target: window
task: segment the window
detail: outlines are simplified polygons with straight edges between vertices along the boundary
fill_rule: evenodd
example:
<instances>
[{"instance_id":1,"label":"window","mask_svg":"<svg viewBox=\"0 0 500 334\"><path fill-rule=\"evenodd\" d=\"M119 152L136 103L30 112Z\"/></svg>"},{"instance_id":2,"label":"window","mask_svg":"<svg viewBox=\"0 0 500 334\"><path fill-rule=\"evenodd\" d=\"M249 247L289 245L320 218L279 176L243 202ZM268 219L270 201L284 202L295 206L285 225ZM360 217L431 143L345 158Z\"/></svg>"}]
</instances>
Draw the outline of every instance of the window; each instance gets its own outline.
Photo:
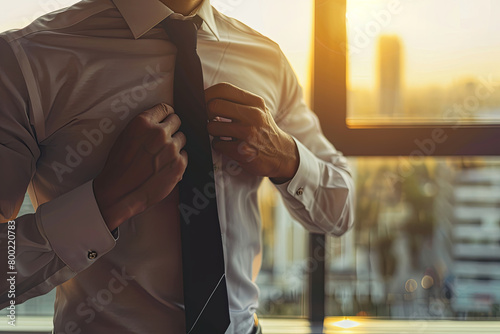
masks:
<instances>
[{"instance_id":1,"label":"window","mask_svg":"<svg viewBox=\"0 0 500 334\"><path fill-rule=\"evenodd\" d=\"M357 189L356 228L342 238L327 238L326 248L325 313L331 316L373 316L385 319L436 320L493 320L499 317L499 277L497 272L500 222L498 176L500 151L497 145L500 135L497 112L499 108L496 89L484 84L484 79L497 80L496 66L488 57L496 52L497 24L489 20L499 5L489 1L398 1L329 0L316 2L315 14L314 83L314 110L319 115L325 134L351 159ZM460 103L469 114L457 115L446 111ZM420 332L438 329L432 325L425 325Z\"/></svg>"},{"instance_id":2,"label":"window","mask_svg":"<svg viewBox=\"0 0 500 334\"><path fill-rule=\"evenodd\" d=\"M348 96L347 122L350 127L399 124L414 125L436 124L469 125L500 124L500 73L497 69L496 62L500 52L497 20L492 19L500 14L500 5L491 1L425 1L348 0L346 9L347 43L345 47L348 60L347 92Z\"/></svg>"},{"instance_id":3,"label":"window","mask_svg":"<svg viewBox=\"0 0 500 334\"><path fill-rule=\"evenodd\" d=\"M405 155L417 160L425 156L462 155L500 155L500 147L490 143L500 137L498 92L496 88L498 79L494 55L498 52L496 40L498 28L496 20L491 19L500 8L495 1L423 1L401 0L374 1L354 0L317 1L315 12L315 36L314 63L317 69L314 76L315 98L313 107L323 121L326 135L347 155L363 156L386 156Z\"/></svg>"}]
</instances>

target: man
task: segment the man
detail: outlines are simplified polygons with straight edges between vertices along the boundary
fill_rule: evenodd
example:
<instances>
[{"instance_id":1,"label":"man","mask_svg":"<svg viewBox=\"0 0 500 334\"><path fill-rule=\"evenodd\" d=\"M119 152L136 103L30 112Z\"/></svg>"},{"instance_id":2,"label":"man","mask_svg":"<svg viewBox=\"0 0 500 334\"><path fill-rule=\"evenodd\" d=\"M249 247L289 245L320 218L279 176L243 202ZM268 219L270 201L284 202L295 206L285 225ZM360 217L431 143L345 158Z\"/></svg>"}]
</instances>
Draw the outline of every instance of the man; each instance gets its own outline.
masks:
<instances>
[{"instance_id":1,"label":"man","mask_svg":"<svg viewBox=\"0 0 500 334\"><path fill-rule=\"evenodd\" d=\"M276 44L239 22L216 12L207 0L86 0L66 9L42 17L24 29L0 34L0 158L0 217L5 224L0 225L0 232L6 236L11 225L16 227L15 300L17 304L57 287L54 324L54 333L189 333L184 317L182 243L180 222L189 217L204 216L204 206L215 193L209 186L195 193L192 207L184 210L179 203L179 186L188 165L198 152L186 152L185 145L194 139L181 132L183 124L176 111L174 69L181 59L176 59L178 48L163 27L165 18L177 20L198 19L197 48L203 71L208 132L212 140L213 177L222 240L230 324L226 333L256 333L254 315L258 305L258 290L253 277L254 261L261 253L260 220L257 202L257 188L264 177L269 177L279 191L292 216L312 232L342 235L352 224L352 184L345 158L323 137L316 117L305 105L300 87L286 59ZM16 218L26 189L37 212ZM0 307L10 306L9 283L2 280L0 287ZM9 253L5 238L0 245L1 254Z\"/></svg>"}]
</instances>

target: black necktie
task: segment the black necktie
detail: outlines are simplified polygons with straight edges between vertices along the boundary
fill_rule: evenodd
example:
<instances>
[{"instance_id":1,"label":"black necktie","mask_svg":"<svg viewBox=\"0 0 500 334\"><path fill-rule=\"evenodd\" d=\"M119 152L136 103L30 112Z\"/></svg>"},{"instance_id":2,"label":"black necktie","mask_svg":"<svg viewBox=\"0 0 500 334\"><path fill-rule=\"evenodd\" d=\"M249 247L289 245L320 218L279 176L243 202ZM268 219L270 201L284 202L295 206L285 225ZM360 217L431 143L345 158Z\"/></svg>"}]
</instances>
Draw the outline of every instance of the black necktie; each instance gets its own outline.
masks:
<instances>
[{"instance_id":1,"label":"black necktie","mask_svg":"<svg viewBox=\"0 0 500 334\"><path fill-rule=\"evenodd\" d=\"M161 24L178 50L176 58L174 81L174 109L180 118L182 124L180 130L185 134L187 141L185 148L188 154L188 165L179 186L183 269L184 297L187 334L224 334L230 323L222 241L217 208L212 156L207 124L208 119L204 94L202 67L196 51L197 41L197 30L203 20L196 15L193 19L185 20L166 18Z\"/></svg>"}]
</instances>

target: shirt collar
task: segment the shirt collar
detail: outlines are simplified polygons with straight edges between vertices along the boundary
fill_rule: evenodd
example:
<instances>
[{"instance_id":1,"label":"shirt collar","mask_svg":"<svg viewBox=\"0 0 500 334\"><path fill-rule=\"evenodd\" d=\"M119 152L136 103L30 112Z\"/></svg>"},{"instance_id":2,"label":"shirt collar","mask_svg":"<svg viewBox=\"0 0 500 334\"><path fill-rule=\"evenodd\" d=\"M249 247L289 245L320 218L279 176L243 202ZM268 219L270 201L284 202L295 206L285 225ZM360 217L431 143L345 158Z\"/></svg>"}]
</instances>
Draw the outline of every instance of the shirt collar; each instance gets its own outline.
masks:
<instances>
[{"instance_id":1,"label":"shirt collar","mask_svg":"<svg viewBox=\"0 0 500 334\"><path fill-rule=\"evenodd\" d=\"M114 4L120 12L132 32L135 39L139 38L174 12L159 0L113 0ZM219 42L220 38L215 21L212 8L209 0L204 0L200 6L191 13L191 15L197 14L203 19L203 23L201 29L213 35Z\"/></svg>"}]
</instances>

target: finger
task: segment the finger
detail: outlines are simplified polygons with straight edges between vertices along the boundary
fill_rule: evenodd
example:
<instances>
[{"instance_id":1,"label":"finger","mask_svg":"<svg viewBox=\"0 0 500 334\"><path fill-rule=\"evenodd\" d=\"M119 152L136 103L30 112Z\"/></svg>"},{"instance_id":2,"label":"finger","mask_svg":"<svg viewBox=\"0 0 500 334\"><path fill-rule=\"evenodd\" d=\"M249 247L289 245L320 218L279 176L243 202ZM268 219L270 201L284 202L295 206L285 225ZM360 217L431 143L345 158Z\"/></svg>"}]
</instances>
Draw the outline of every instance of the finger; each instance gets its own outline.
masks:
<instances>
[{"instance_id":1,"label":"finger","mask_svg":"<svg viewBox=\"0 0 500 334\"><path fill-rule=\"evenodd\" d=\"M183 164L179 163L174 165L173 163L168 164L161 167L155 167L156 172L153 176L149 178L133 191L128 193L122 200L124 204L124 208L133 212L142 212L152 205L157 203L167 196L181 179L184 172L187 160L187 155L182 153L180 158L186 163Z\"/></svg>"},{"instance_id":2,"label":"finger","mask_svg":"<svg viewBox=\"0 0 500 334\"><path fill-rule=\"evenodd\" d=\"M255 159L258 155L258 151L254 148L250 146L247 142L239 140L235 141L226 141L214 138L212 142L212 147L217 151L239 162L249 162Z\"/></svg>"},{"instance_id":3,"label":"finger","mask_svg":"<svg viewBox=\"0 0 500 334\"><path fill-rule=\"evenodd\" d=\"M165 130L169 135L176 133L179 129L181 125L181 121L178 115L176 114L169 114L160 124Z\"/></svg>"},{"instance_id":4,"label":"finger","mask_svg":"<svg viewBox=\"0 0 500 334\"><path fill-rule=\"evenodd\" d=\"M163 121L169 115L174 113L174 109L170 106L168 104L162 103L154 106L154 107L143 112L148 118L151 122L152 123L159 123Z\"/></svg>"},{"instance_id":5,"label":"finger","mask_svg":"<svg viewBox=\"0 0 500 334\"><path fill-rule=\"evenodd\" d=\"M263 99L259 96L247 91L237 87L229 83L220 83L205 89L205 99L207 103L215 99L221 99L241 104L265 108L265 103Z\"/></svg>"},{"instance_id":6,"label":"finger","mask_svg":"<svg viewBox=\"0 0 500 334\"><path fill-rule=\"evenodd\" d=\"M181 132L176 132L172 137L173 140L179 152L183 149L182 148L186 145L186 136Z\"/></svg>"},{"instance_id":7,"label":"finger","mask_svg":"<svg viewBox=\"0 0 500 334\"><path fill-rule=\"evenodd\" d=\"M220 117L236 122L248 123L252 124L255 119L263 112L257 107L249 105L245 105L221 99L215 99L210 101L207 105L207 113L210 120Z\"/></svg>"},{"instance_id":8,"label":"finger","mask_svg":"<svg viewBox=\"0 0 500 334\"><path fill-rule=\"evenodd\" d=\"M177 132L180 126L180 120L178 116L174 114L170 114L165 121L155 126L151 127L148 131L149 139L143 146L146 150L152 154L155 154L164 148L164 147L172 138L173 134Z\"/></svg>"},{"instance_id":9,"label":"finger","mask_svg":"<svg viewBox=\"0 0 500 334\"><path fill-rule=\"evenodd\" d=\"M244 125L237 123L231 123L216 121L210 121L207 125L207 129L209 134L215 137L230 137L240 139L246 139L250 137L250 126Z\"/></svg>"},{"instance_id":10,"label":"finger","mask_svg":"<svg viewBox=\"0 0 500 334\"><path fill-rule=\"evenodd\" d=\"M175 180L175 182L180 181L181 177L184 173L187 166L188 160L188 156L186 150L182 150L174 156L170 154L166 154L166 152L162 152L158 157L159 160L157 165L158 169L155 170L155 174L163 174L167 178L172 178L172 175L178 175L179 179Z\"/></svg>"},{"instance_id":11,"label":"finger","mask_svg":"<svg viewBox=\"0 0 500 334\"><path fill-rule=\"evenodd\" d=\"M175 186L180 180L185 171L188 161L188 157L187 152L183 150L178 157L182 161L177 163L170 156L169 163L161 163L154 167L156 171L155 175L149 178L133 191L128 191L126 196L123 199L124 209L133 212L141 212L148 208L151 205L158 202L168 195Z\"/></svg>"}]
</instances>

